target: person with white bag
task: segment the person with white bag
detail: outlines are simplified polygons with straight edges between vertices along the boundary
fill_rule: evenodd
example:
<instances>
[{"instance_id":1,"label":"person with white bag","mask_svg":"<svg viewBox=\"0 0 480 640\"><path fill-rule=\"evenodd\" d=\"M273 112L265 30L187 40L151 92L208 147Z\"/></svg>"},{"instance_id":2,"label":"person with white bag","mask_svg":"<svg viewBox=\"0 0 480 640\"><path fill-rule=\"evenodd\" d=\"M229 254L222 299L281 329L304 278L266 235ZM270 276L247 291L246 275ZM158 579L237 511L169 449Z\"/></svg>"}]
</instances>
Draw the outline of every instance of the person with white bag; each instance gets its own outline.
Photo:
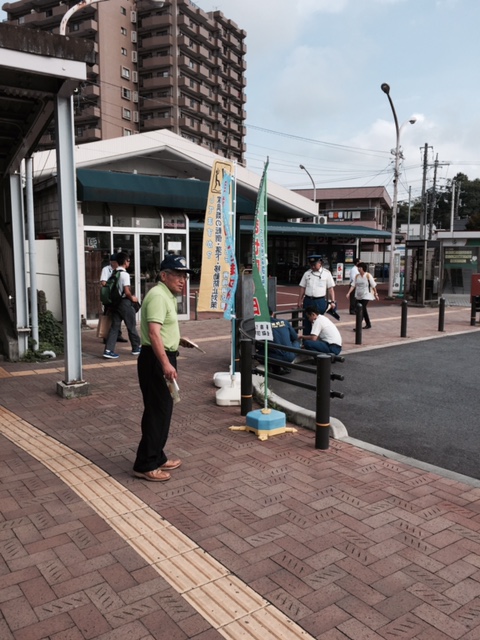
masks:
<instances>
[{"instance_id":1,"label":"person with white bag","mask_svg":"<svg viewBox=\"0 0 480 640\"><path fill-rule=\"evenodd\" d=\"M349 296L354 292L356 303L360 303L363 308L363 317L366 323L363 329L370 329L372 325L371 324L367 308L368 302L371 300L378 300L377 285L372 275L367 270L367 265L363 262L358 262L357 267L359 272L352 283L346 295L347 299L351 297Z\"/></svg>"}]
</instances>

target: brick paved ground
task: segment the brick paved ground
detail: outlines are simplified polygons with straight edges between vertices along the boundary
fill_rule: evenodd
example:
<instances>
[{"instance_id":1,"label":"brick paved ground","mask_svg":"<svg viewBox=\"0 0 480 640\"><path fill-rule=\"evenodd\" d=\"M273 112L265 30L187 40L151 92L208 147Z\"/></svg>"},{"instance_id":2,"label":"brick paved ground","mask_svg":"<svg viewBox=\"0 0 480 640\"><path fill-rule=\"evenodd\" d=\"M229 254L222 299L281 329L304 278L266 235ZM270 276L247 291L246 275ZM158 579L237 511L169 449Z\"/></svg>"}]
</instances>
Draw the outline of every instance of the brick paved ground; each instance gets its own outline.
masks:
<instances>
[{"instance_id":1,"label":"brick paved ground","mask_svg":"<svg viewBox=\"0 0 480 640\"><path fill-rule=\"evenodd\" d=\"M169 448L184 461L168 483L145 483L130 476L139 434L140 400L135 363L127 345L117 345L122 359L112 362L101 359L103 347L92 329L83 331L84 373L92 394L85 398L64 401L54 393L56 382L62 379L62 363L0 363L0 584L0 640L84 640L188 639L312 637L323 640L436 640L480 638L480 488L380 456L341 441L332 441L328 452L314 449L314 432L302 429L261 442L251 433L229 431L228 426L245 424L238 407L217 407L212 374L228 370L230 359L230 325L225 320L202 319L182 324L183 333L198 341L207 354L186 350L179 361L181 401L175 408ZM132 528L141 513L147 522L160 521L148 532L151 544L166 531L177 536L172 555L202 553L214 573L222 570L239 595L228 620L226 616L228 595L207 589L197 598L151 551L150 556L116 520L125 517ZM361 347L354 344L353 317L341 316L346 352L401 341L399 304L372 306L373 327ZM431 309L410 309L407 340L438 337L438 312ZM447 308L445 334L471 330L468 308ZM257 611L273 613L280 626L271 631L255 617ZM134 504L119 516L108 512L118 495ZM100 474L95 483L78 479L87 471ZM114 491L101 507L97 496L115 486ZM255 597L263 599L249 608L239 600ZM96 488L94 497L82 488L87 486ZM282 627L283 616L296 624ZM168 542L157 545L159 554Z\"/></svg>"}]
</instances>

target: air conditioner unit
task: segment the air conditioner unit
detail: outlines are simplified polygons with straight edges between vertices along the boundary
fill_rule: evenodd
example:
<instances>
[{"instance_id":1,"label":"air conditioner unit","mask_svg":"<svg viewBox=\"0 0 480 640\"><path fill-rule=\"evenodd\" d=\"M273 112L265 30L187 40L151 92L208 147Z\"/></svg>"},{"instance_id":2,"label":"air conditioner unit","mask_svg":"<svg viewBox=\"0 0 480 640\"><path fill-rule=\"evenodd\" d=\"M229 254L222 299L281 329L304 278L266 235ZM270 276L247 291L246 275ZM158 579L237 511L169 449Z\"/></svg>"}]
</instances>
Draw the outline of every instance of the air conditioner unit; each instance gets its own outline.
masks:
<instances>
[{"instance_id":1,"label":"air conditioner unit","mask_svg":"<svg viewBox=\"0 0 480 640\"><path fill-rule=\"evenodd\" d=\"M325 215L320 215L318 218L318 224L322 225L326 225L328 222L328 217Z\"/></svg>"}]
</instances>

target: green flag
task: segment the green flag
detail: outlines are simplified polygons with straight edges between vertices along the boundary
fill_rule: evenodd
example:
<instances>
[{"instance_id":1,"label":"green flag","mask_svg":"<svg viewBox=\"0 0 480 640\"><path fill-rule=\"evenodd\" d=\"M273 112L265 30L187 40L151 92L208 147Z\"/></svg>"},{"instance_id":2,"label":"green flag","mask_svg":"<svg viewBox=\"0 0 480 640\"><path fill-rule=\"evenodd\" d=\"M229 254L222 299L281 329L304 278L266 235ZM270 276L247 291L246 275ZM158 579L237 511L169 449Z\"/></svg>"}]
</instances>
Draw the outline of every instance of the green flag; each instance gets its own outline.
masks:
<instances>
[{"instance_id":1,"label":"green flag","mask_svg":"<svg viewBox=\"0 0 480 640\"><path fill-rule=\"evenodd\" d=\"M252 272L254 287L254 293L253 304L255 327L255 338L258 340L273 340L267 296L268 275L267 270L267 226L266 222L267 214L267 174L268 160L267 160L261 180L256 205L252 249Z\"/></svg>"}]
</instances>

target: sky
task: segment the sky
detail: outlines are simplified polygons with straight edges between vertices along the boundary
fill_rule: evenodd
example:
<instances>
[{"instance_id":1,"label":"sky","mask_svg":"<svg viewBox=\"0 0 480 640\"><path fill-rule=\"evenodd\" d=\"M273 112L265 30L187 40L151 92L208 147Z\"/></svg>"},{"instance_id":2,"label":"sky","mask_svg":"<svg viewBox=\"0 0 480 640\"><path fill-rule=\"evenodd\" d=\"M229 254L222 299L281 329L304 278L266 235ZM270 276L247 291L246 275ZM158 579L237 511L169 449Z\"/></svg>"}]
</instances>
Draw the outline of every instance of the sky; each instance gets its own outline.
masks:
<instances>
[{"instance_id":1,"label":"sky","mask_svg":"<svg viewBox=\"0 0 480 640\"><path fill-rule=\"evenodd\" d=\"M388 83L400 130L400 145L403 156L398 192L399 201L408 201L410 186L412 199L421 196L424 147L428 145L427 189L433 185L436 159L436 186L439 191L460 171L471 179L480 178L480 84L478 80L480 59L480 2L476 0L196 0L195 4L206 11L219 10L247 32L246 108L247 114L247 167L260 174L265 161L269 157L268 179L290 188L312 188L312 182L300 164L308 170L317 189L332 187L385 186L392 197L396 139L394 119L387 95L381 89L382 83ZM408 123L413 116L416 124Z\"/></svg>"},{"instance_id":2,"label":"sky","mask_svg":"<svg viewBox=\"0 0 480 640\"><path fill-rule=\"evenodd\" d=\"M269 161L268 179L288 188L312 188L312 181L299 164L308 170L317 189L332 187L385 186L392 197L396 139L393 114L386 94L379 87L388 82L400 129L400 145L403 157L398 192L399 201L408 201L410 187L412 199L421 196L424 147L428 146L427 188L432 187L437 159L436 185L439 191L460 171L471 179L480 178L480 84L478 80L480 59L480 0L196 0L195 4L206 11L220 10L247 32L246 108L247 116L246 160L248 168L260 175L267 157ZM407 122L413 117L417 118L414 125ZM0 20L6 15L0 10Z\"/></svg>"}]
</instances>

